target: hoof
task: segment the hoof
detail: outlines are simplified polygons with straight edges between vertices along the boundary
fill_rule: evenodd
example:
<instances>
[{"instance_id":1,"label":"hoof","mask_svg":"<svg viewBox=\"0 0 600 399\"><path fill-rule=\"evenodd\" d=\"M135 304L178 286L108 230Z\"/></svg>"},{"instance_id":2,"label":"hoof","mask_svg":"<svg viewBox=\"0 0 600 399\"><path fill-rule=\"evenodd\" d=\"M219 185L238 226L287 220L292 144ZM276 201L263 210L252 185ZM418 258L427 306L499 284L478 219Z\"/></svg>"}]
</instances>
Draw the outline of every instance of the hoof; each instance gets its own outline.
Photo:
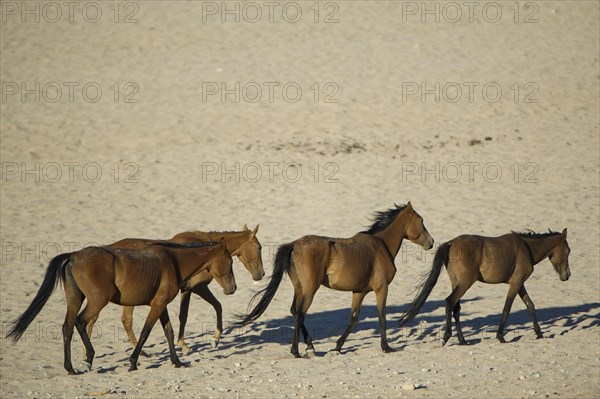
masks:
<instances>
[{"instance_id":1,"label":"hoof","mask_svg":"<svg viewBox=\"0 0 600 399\"><path fill-rule=\"evenodd\" d=\"M183 368L181 367L185 368L190 366L180 361L178 361L173 363L176 369L177 368Z\"/></svg>"},{"instance_id":2,"label":"hoof","mask_svg":"<svg viewBox=\"0 0 600 399\"><path fill-rule=\"evenodd\" d=\"M308 358L312 358L317 357L316 353L314 348L307 348L306 353L306 357Z\"/></svg>"},{"instance_id":3,"label":"hoof","mask_svg":"<svg viewBox=\"0 0 600 399\"><path fill-rule=\"evenodd\" d=\"M220 340L221 339L212 337L210 340L210 344L213 349L216 349L218 346L220 342Z\"/></svg>"},{"instance_id":4,"label":"hoof","mask_svg":"<svg viewBox=\"0 0 600 399\"><path fill-rule=\"evenodd\" d=\"M130 372L135 371L137 371L137 369L138 371L137 366L133 365L131 365L128 371Z\"/></svg>"},{"instance_id":5,"label":"hoof","mask_svg":"<svg viewBox=\"0 0 600 399\"><path fill-rule=\"evenodd\" d=\"M498 339L500 343L506 343L506 340L503 338L505 337L499 336L496 338Z\"/></svg>"},{"instance_id":6,"label":"hoof","mask_svg":"<svg viewBox=\"0 0 600 399\"><path fill-rule=\"evenodd\" d=\"M536 335L536 339L540 339L544 338L542 333L540 333Z\"/></svg>"},{"instance_id":7,"label":"hoof","mask_svg":"<svg viewBox=\"0 0 600 399\"><path fill-rule=\"evenodd\" d=\"M178 343L178 345L181 349L183 354L187 354L191 352L191 348L190 348L184 343Z\"/></svg>"},{"instance_id":8,"label":"hoof","mask_svg":"<svg viewBox=\"0 0 600 399\"><path fill-rule=\"evenodd\" d=\"M334 357L342 355L340 351L336 349L333 349L328 352L327 352L326 356L330 357Z\"/></svg>"},{"instance_id":9,"label":"hoof","mask_svg":"<svg viewBox=\"0 0 600 399\"><path fill-rule=\"evenodd\" d=\"M83 373L78 371L77 371L73 369L69 369L71 370L67 370L69 376L70 375L79 375Z\"/></svg>"},{"instance_id":10,"label":"hoof","mask_svg":"<svg viewBox=\"0 0 600 399\"><path fill-rule=\"evenodd\" d=\"M392 348L388 346L387 347L383 347L382 349L384 353L391 353L396 351Z\"/></svg>"},{"instance_id":11,"label":"hoof","mask_svg":"<svg viewBox=\"0 0 600 399\"><path fill-rule=\"evenodd\" d=\"M84 364L84 369L87 371L91 371L92 367L92 363L85 361L84 360L83 366Z\"/></svg>"}]
</instances>

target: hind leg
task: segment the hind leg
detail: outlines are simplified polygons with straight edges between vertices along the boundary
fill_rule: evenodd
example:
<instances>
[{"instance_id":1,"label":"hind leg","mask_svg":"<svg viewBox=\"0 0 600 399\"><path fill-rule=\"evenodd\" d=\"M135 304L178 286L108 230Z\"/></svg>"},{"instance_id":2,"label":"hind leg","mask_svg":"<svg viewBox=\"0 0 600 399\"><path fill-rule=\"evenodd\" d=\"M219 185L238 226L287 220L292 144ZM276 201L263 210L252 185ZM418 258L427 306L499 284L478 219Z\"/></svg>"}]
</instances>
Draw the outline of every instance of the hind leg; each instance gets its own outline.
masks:
<instances>
[{"instance_id":1,"label":"hind leg","mask_svg":"<svg viewBox=\"0 0 600 399\"><path fill-rule=\"evenodd\" d=\"M306 327L303 322L301 327L301 331L304 338L304 341L307 346L307 351L310 351L315 352L314 346L312 340ZM294 295L294 296L290 311L293 317L296 318L296 295Z\"/></svg>"},{"instance_id":2,"label":"hind leg","mask_svg":"<svg viewBox=\"0 0 600 399\"><path fill-rule=\"evenodd\" d=\"M504 338L504 333L503 333L505 325L513 303L516 296L522 285L510 284L509 289L503 310L502 315L496 336L498 340L502 343L506 342Z\"/></svg>"},{"instance_id":3,"label":"hind leg","mask_svg":"<svg viewBox=\"0 0 600 399\"><path fill-rule=\"evenodd\" d=\"M121 320L129 340L129 341L134 349L137 344L137 339L134 333L133 328L133 318L134 306L124 306L122 311ZM141 351L141 355L145 357L150 357L145 351Z\"/></svg>"},{"instance_id":4,"label":"hind leg","mask_svg":"<svg viewBox=\"0 0 600 399\"><path fill-rule=\"evenodd\" d=\"M314 291L312 294L308 295L305 293L301 295L295 295L295 309L293 312L295 319L295 325L292 344L291 352L297 359L302 357L299 353L298 348L299 334L301 330L306 332L305 338L308 337L309 342L313 343L304 325L305 316L312 302L314 295Z\"/></svg>"},{"instance_id":5,"label":"hind leg","mask_svg":"<svg viewBox=\"0 0 600 399\"><path fill-rule=\"evenodd\" d=\"M107 305L109 301L107 297L102 298L98 297L87 297L88 302L84 309L75 319L75 324L86 350L86 362L91 370L91 368L95 352L90 339L87 333L86 328L89 321L98 317L100 311Z\"/></svg>"},{"instance_id":6,"label":"hind leg","mask_svg":"<svg viewBox=\"0 0 600 399\"><path fill-rule=\"evenodd\" d=\"M185 332L185 324L186 326L191 296L191 291L187 290L185 291L181 291L180 296L179 328L177 345L181 348L183 353L186 354L192 350L186 345L184 338Z\"/></svg>"},{"instance_id":7,"label":"hind leg","mask_svg":"<svg viewBox=\"0 0 600 399\"><path fill-rule=\"evenodd\" d=\"M460 299L466 292L471 286L473 282L468 283L470 284L459 284L454 287L452 292L446 299L446 326L443 338L443 342L442 345L445 345L451 336L452 334L452 317L454 309L458 304L458 309L456 314L459 315L460 309L459 303ZM463 336L461 342L462 331L460 331L459 336L459 341L462 345L464 338ZM457 324L457 330L461 330L459 324Z\"/></svg>"},{"instance_id":8,"label":"hind leg","mask_svg":"<svg viewBox=\"0 0 600 399\"><path fill-rule=\"evenodd\" d=\"M453 309L453 312L456 325L458 339L460 345L466 345L467 343L464 337L460 321L460 312L461 308L460 301L459 299Z\"/></svg>"},{"instance_id":9,"label":"hind leg","mask_svg":"<svg viewBox=\"0 0 600 399\"><path fill-rule=\"evenodd\" d=\"M67 275L67 279L64 286L67 305L67 311L62 329L64 350L64 367L69 375L80 374L73 369L71 358L71 344L75 320L81 306L84 300L84 295L74 283L69 275Z\"/></svg>"}]
</instances>

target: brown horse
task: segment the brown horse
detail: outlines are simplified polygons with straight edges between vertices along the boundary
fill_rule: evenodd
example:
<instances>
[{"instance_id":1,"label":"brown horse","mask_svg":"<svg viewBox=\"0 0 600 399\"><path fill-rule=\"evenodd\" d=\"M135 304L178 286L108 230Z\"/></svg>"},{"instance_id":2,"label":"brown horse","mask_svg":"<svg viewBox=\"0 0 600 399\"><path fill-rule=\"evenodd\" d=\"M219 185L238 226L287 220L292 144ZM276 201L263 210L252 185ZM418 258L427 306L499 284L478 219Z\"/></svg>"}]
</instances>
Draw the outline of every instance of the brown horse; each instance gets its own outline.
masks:
<instances>
[{"instance_id":1,"label":"brown horse","mask_svg":"<svg viewBox=\"0 0 600 399\"><path fill-rule=\"evenodd\" d=\"M523 233L514 232L498 237L487 237L472 235L461 235L441 245L436 252L431 270L420 285L420 292L400 319L400 324L405 325L415 318L437 281L442 267L445 264L452 286L452 292L446 299L446 327L443 339L444 346L452 334L451 321L453 313L460 345L466 344L460 324L460 299L476 281L493 284L506 283L510 285L496 336L501 343L506 342L503 335L504 328L513 302L517 294L522 298L533 321L534 330L538 339L543 337L542 333L537 321L534 305L525 288L524 283L534 271L534 265L548 257L563 282L568 280L571 275L568 258L570 251L567 241L567 228L562 233L554 232L539 234L533 232Z\"/></svg>"},{"instance_id":2,"label":"brown horse","mask_svg":"<svg viewBox=\"0 0 600 399\"><path fill-rule=\"evenodd\" d=\"M217 244L180 244L164 242L156 243L140 250L115 249L108 247L87 247L77 252L60 254L51 260L38 293L28 308L14 323L7 336L17 341L42 309L60 280L64 286L67 303L67 312L63 326L64 366L69 374L76 374L71 362L71 340L75 325L86 348L86 363L91 367L95 352L86 330L86 324L93 318L110 302L126 306L150 305L150 310L140 335L139 341L132 353L130 371L137 369L138 356L156 321L159 317L169 346L171 362L177 367L183 366L176 354L173 341L173 332L166 305L174 299L182 285L198 271L207 270L223 288L225 295L234 294L236 287L232 266L232 260L223 240ZM84 299L88 299L85 308L78 314Z\"/></svg>"},{"instance_id":3,"label":"brown horse","mask_svg":"<svg viewBox=\"0 0 600 399\"><path fill-rule=\"evenodd\" d=\"M261 252L262 247L256 236L259 226L257 225L254 230L249 230L245 224L242 231L232 232L212 232L190 231L180 233L165 241L179 243L217 242L223 238L228 251L239 259L252 276L253 280L258 281L262 279L264 275ZM217 347L223 330L222 313L222 308L221 304L209 289L209 285L213 278L210 273L205 270L196 273L186 281L185 285L181 287L179 321L178 345L182 348L182 353L188 353L190 349L185 342L184 337L188 314L191 294L195 293L212 305L216 312L217 324L214 336L211 343L212 347ZM137 344L137 340L133 331L133 306L125 306L123 310L121 319L131 344L135 348ZM158 240L138 239L124 239L109 245L111 248L132 249L142 249ZM88 335L91 336L97 316L88 323L87 328ZM148 356L143 351L141 355Z\"/></svg>"},{"instance_id":4,"label":"brown horse","mask_svg":"<svg viewBox=\"0 0 600 399\"><path fill-rule=\"evenodd\" d=\"M257 319L265 310L273 298L286 271L294 287L294 296L291 308L291 312L295 319L295 326L291 351L296 358L301 357L298 351L299 330L303 333L307 349L314 352L312 340L304 324L305 316L320 285L336 290L353 292L350 323L333 350L339 352L348 336L357 323L361 304L366 294L375 291L381 331L381 349L386 352L393 351L387 342L385 309L389 285L395 276L396 270L394 259L400 248L402 241L406 238L428 249L432 247L434 241L423 224L423 219L413 208L410 202L406 205L397 206L386 211L376 213L375 221L369 230L346 239L315 236L310 235L280 246L276 255L273 274L267 287L255 295L252 300L264 293L258 304L250 313L240 320L239 324L246 324Z\"/></svg>"}]
</instances>

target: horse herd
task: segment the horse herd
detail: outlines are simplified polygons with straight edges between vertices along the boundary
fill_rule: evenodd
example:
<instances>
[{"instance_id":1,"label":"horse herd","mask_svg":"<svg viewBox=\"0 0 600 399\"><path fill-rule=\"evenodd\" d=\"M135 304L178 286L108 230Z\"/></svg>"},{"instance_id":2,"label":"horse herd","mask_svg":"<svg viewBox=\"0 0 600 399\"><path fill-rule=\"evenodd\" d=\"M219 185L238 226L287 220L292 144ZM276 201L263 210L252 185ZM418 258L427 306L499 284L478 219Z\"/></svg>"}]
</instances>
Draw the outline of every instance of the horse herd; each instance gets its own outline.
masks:
<instances>
[{"instance_id":1,"label":"horse herd","mask_svg":"<svg viewBox=\"0 0 600 399\"><path fill-rule=\"evenodd\" d=\"M87 365L90 370L95 353L89 337L100 312L110 302L124 306L122 320L134 349L130 358L130 371L137 369L139 356L154 324L160 319L168 343L171 362L177 367L184 366L175 351L173 330L166 307L181 290L180 328L177 342L185 354L190 350L183 340L191 293L196 293L215 308L217 324L212 346L218 345L222 330L222 306L207 287L214 278L228 296L236 291L232 256L237 256L257 282L264 277L260 243L256 237L258 226L252 231L245 226L240 232L206 232L191 231L178 234L168 240L125 239L106 246L85 248L76 252L60 254L51 260L37 294L25 312L15 320L7 336L16 342L40 312L60 281L64 287L68 311L63 326L64 366L69 374L78 374L71 363L71 340L75 326L84 344ZM294 290L291 311L295 321L291 353L296 357L301 357L298 347L300 331L308 350L314 352L313 342L303 320L320 285L336 290L352 292L351 315L349 325L338 340L334 351L340 351L346 339L357 323L362 302L367 293L375 291L381 334L381 347L384 352L391 352L386 335L386 304L388 288L396 273L394 260L405 238L430 250L435 242L423 224L423 219L410 203L375 213L374 222L370 228L349 238L337 238L309 235L280 246L276 254L272 276L267 286L252 298L249 308L258 300L248 314L239 317L237 324L249 324L262 315L275 295L284 273L288 275ZM453 290L446 300L446 326L443 338L444 345L451 336L451 323L454 316L459 344L466 344L460 325L460 299L475 281L494 284L509 283L509 289L497 334L499 341L504 342L503 331L512 303L518 293L530 313L537 337L542 337L534 306L523 284L533 271L533 266L548 257L563 282L570 277L568 258L570 251L565 228L561 233L514 232L497 237L461 235L443 244L437 249L432 267L420 284L420 291L400 319L400 324L405 325L414 319L437 282L442 266L446 267ZM134 306L149 305L150 310L137 341L132 329L132 317ZM79 312L86 298L86 306Z\"/></svg>"}]
</instances>

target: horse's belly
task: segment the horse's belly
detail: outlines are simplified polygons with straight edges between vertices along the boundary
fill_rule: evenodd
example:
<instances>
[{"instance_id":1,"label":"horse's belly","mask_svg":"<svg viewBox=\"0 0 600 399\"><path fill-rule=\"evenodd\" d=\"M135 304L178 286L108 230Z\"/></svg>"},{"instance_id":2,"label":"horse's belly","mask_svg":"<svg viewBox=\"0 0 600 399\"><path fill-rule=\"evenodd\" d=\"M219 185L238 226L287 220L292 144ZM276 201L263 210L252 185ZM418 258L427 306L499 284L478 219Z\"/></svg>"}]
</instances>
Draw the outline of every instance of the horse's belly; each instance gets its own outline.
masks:
<instances>
[{"instance_id":1,"label":"horse's belly","mask_svg":"<svg viewBox=\"0 0 600 399\"><path fill-rule=\"evenodd\" d=\"M370 283L370 275L363 273L347 273L340 272L336 273L328 273L326 281L323 285L335 290L344 291L362 291L368 287Z\"/></svg>"}]
</instances>

